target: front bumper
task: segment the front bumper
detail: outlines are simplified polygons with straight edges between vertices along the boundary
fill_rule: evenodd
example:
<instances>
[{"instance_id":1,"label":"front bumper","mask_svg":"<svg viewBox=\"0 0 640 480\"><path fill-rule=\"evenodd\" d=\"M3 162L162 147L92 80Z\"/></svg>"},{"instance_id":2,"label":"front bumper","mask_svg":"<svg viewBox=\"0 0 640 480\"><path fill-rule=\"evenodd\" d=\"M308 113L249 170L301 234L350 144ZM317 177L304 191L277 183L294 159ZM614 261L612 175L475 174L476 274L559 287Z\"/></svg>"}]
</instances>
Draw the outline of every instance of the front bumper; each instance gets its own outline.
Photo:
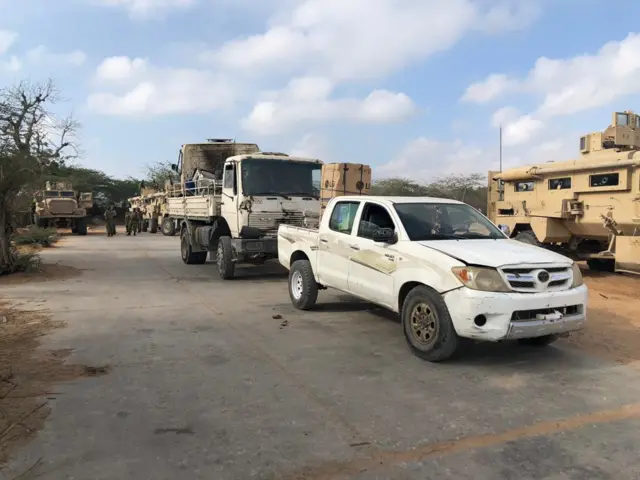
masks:
<instances>
[{"instance_id":1,"label":"front bumper","mask_svg":"<svg viewBox=\"0 0 640 480\"><path fill-rule=\"evenodd\" d=\"M491 341L537 337L554 334L562 334L581 329L585 327L588 298L588 288L583 285L579 287L567 290L542 293L503 293L476 291L465 287L448 292L443 297L449 310L455 330L460 337Z\"/></svg>"}]
</instances>

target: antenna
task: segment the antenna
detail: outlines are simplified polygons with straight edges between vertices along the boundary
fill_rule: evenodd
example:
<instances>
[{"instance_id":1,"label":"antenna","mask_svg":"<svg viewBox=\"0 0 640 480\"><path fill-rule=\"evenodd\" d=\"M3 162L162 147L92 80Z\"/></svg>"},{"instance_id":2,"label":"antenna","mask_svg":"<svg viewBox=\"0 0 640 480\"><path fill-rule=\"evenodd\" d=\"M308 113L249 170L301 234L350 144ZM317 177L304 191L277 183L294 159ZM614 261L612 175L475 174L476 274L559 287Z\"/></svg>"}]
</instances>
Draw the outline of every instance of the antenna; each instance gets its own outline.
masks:
<instances>
[{"instance_id":1,"label":"antenna","mask_svg":"<svg viewBox=\"0 0 640 480\"><path fill-rule=\"evenodd\" d=\"M501 173L503 169L502 165L503 163L503 157L502 138L502 125L500 125L499 132L499 161L500 171Z\"/></svg>"}]
</instances>

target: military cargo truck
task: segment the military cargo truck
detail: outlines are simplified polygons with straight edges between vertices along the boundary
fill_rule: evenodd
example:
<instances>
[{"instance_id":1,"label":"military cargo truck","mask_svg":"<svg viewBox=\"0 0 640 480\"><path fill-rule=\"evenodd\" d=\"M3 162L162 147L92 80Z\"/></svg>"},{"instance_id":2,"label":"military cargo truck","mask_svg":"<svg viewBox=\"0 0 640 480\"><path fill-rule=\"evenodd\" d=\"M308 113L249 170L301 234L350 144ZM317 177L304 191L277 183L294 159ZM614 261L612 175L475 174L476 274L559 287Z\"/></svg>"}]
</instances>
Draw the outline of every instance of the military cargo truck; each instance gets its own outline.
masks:
<instances>
[{"instance_id":1,"label":"military cargo truck","mask_svg":"<svg viewBox=\"0 0 640 480\"><path fill-rule=\"evenodd\" d=\"M70 228L72 232L81 235L87 235L87 209L92 207L93 203L92 193L87 192L81 193L76 193L73 189L71 184L67 182L52 182L46 181L45 190L37 192L35 196L35 200L34 223L38 226L44 228L50 227L65 228Z\"/></svg>"},{"instance_id":2,"label":"military cargo truck","mask_svg":"<svg viewBox=\"0 0 640 480\"><path fill-rule=\"evenodd\" d=\"M612 123L606 130L587 134L581 137L579 146L580 156L574 160L550 162L510 169L502 172L489 171L488 216L517 240L555 250L577 260L586 260L591 269L607 271L623 270L640 272L640 116L631 111L613 112Z\"/></svg>"},{"instance_id":3,"label":"military cargo truck","mask_svg":"<svg viewBox=\"0 0 640 480\"><path fill-rule=\"evenodd\" d=\"M256 144L240 143L224 139L211 139L207 143L183 145L175 169L181 176L180 185L167 200L169 218L177 219L181 238L181 257L185 264L205 264L209 251L216 260L219 276L223 279L233 278L237 263L259 265L270 259L277 259L277 229L281 223L304 226L310 221L317 221L320 204L319 184L322 162L318 159L295 157L276 152L261 152Z\"/></svg>"}]
</instances>

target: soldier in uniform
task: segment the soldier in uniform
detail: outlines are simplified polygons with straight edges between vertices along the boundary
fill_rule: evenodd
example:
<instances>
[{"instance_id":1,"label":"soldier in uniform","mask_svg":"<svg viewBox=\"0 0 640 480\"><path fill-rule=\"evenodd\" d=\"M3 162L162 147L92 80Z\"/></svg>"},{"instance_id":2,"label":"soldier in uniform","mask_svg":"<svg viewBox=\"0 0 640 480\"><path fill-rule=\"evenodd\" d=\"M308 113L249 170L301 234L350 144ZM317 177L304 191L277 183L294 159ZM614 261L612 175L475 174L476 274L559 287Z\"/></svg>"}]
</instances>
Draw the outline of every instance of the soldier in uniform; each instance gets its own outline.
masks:
<instances>
[{"instance_id":1,"label":"soldier in uniform","mask_svg":"<svg viewBox=\"0 0 640 480\"><path fill-rule=\"evenodd\" d=\"M127 235L131 235L131 224L132 214L131 210L127 210L125 214L125 221L126 233Z\"/></svg>"},{"instance_id":2,"label":"soldier in uniform","mask_svg":"<svg viewBox=\"0 0 640 480\"><path fill-rule=\"evenodd\" d=\"M107 223L106 224L107 236L110 237L115 235L116 233L115 221L116 213L112 204L106 211L104 215Z\"/></svg>"},{"instance_id":3,"label":"soldier in uniform","mask_svg":"<svg viewBox=\"0 0 640 480\"><path fill-rule=\"evenodd\" d=\"M142 216L140 211L139 208L134 208L134 210L131 217L131 229L134 236L140 231Z\"/></svg>"}]
</instances>

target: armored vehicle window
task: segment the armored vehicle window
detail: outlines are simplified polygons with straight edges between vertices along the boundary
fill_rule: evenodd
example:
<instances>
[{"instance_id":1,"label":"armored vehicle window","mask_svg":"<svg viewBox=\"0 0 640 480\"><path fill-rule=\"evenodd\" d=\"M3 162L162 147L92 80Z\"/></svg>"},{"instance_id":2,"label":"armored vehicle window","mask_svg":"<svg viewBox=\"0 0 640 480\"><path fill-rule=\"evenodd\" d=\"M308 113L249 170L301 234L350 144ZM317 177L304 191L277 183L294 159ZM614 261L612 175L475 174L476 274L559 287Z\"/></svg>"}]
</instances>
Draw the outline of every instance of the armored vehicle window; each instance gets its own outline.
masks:
<instances>
[{"instance_id":1,"label":"armored vehicle window","mask_svg":"<svg viewBox=\"0 0 640 480\"><path fill-rule=\"evenodd\" d=\"M352 202L343 201L336 204L332 212L329 224L329 229L346 234L351 234L352 229L357 211L361 202L350 201Z\"/></svg>"},{"instance_id":2,"label":"armored vehicle window","mask_svg":"<svg viewBox=\"0 0 640 480\"><path fill-rule=\"evenodd\" d=\"M65 197L71 197L69 198L75 197L75 193L72 191L62 191L64 192L60 192L60 196Z\"/></svg>"},{"instance_id":3,"label":"armored vehicle window","mask_svg":"<svg viewBox=\"0 0 640 480\"><path fill-rule=\"evenodd\" d=\"M580 138L580 150L584 150L586 147L586 136L585 138L584 136Z\"/></svg>"},{"instance_id":4,"label":"armored vehicle window","mask_svg":"<svg viewBox=\"0 0 640 480\"><path fill-rule=\"evenodd\" d=\"M570 177L566 177L564 178L551 179L549 180L549 184L548 186L549 190L566 189L570 189L571 187L571 179Z\"/></svg>"},{"instance_id":5,"label":"armored vehicle window","mask_svg":"<svg viewBox=\"0 0 640 480\"><path fill-rule=\"evenodd\" d=\"M518 192L522 192L533 191L534 187L534 182L530 181L526 181L528 182L516 182L515 185L515 191Z\"/></svg>"},{"instance_id":6,"label":"armored vehicle window","mask_svg":"<svg viewBox=\"0 0 640 480\"><path fill-rule=\"evenodd\" d=\"M59 196L59 192L57 191L45 191L44 193L46 198L58 197Z\"/></svg>"},{"instance_id":7,"label":"armored vehicle window","mask_svg":"<svg viewBox=\"0 0 640 480\"><path fill-rule=\"evenodd\" d=\"M619 184L619 173L610 173L606 174L592 175L590 177L590 187L600 187L615 186Z\"/></svg>"},{"instance_id":8,"label":"armored vehicle window","mask_svg":"<svg viewBox=\"0 0 640 480\"><path fill-rule=\"evenodd\" d=\"M626 126L628 123L628 118L627 114L622 113L618 113L617 115L617 119L616 121L617 125L622 126Z\"/></svg>"}]
</instances>

